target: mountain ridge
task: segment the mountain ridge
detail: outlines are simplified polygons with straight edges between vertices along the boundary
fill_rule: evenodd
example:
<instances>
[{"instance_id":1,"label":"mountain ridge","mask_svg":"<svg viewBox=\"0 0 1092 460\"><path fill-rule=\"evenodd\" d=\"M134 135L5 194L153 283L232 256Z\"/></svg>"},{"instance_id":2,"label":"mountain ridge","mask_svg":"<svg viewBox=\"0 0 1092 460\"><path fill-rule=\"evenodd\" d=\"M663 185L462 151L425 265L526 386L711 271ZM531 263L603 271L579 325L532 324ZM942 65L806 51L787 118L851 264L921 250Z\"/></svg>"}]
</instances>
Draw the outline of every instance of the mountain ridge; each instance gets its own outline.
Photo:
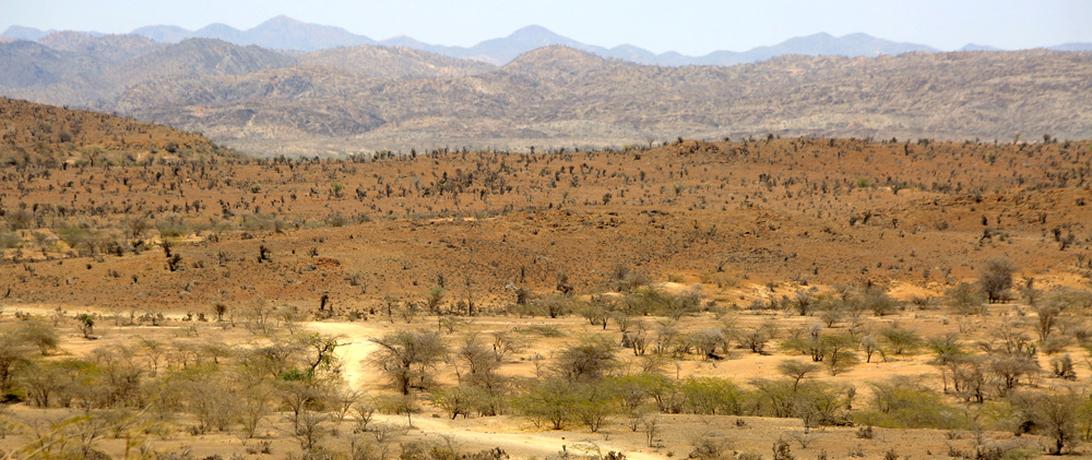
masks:
<instances>
[{"instance_id":1,"label":"mountain ridge","mask_svg":"<svg viewBox=\"0 0 1092 460\"><path fill-rule=\"evenodd\" d=\"M374 81L292 68L277 73L192 81L183 86L145 82L120 97L125 110L140 118L202 131L235 147L253 152L295 154L380 149L440 148L450 146L526 148L572 146L616 146L683 137L707 138L771 134L786 135L968 139L1010 139L1019 135L1036 137L1045 134L1068 139L1092 137L1092 115L1080 108L1092 104L1092 95L1081 89L1092 79L1092 53L1064 53L1051 51L914 53L876 58L784 56L762 62L728 67L712 66L665 67L641 65L555 45L528 52L494 71L463 76ZM192 100L194 94L222 95L210 99ZM281 82L291 79L294 87L286 92Z\"/></svg>"},{"instance_id":2,"label":"mountain ridge","mask_svg":"<svg viewBox=\"0 0 1092 460\"><path fill-rule=\"evenodd\" d=\"M669 66L700 65L730 65L755 62L787 54L858 56L888 55L909 52L939 52L943 51L926 45L888 40L863 33L854 33L838 36L823 32L793 37L774 44L755 47L744 51L718 50L701 55L688 55L674 51L656 53L632 44L624 44L608 47L584 43L556 33L540 25L524 26L503 37L487 39L468 47L431 44L404 35L378 40L337 27L304 22L280 14L246 30L215 22L193 31L170 25L154 25L137 28L130 32L163 43L176 43L188 38L214 38L240 45L257 45L265 48L306 52L347 46L376 45L405 47L461 59L470 59L502 66L521 54L543 46L562 45L591 52L604 57L621 59L642 64ZM52 33L30 27L12 26L2 35L11 39L36 41ZM1041 47L1061 51L1092 51L1092 43L1077 42ZM970 43L954 51L993 51L999 49L986 45Z\"/></svg>"}]
</instances>

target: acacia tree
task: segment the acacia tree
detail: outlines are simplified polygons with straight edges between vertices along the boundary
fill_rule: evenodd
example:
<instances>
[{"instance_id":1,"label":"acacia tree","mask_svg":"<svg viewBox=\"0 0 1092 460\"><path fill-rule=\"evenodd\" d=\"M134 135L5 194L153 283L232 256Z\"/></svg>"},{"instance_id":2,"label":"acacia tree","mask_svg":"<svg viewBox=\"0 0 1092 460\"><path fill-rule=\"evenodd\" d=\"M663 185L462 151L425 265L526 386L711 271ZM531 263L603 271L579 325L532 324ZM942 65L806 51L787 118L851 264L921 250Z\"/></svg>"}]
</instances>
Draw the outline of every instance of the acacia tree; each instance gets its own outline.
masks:
<instances>
[{"instance_id":1,"label":"acacia tree","mask_svg":"<svg viewBox=\"0 0 1092 460\"><path fill-rule=\"evenodd\" d=\"M947 303L953 307L957 313L965 315L978 314L982 313L985 300L983 293L978 287L970 283L963 282L946 291L945 296Z\"/></svg>"},{"instance_id":2,"label":"acacia tree","mask_svg":"<svg viewBox=\"0 0 1092 460\"><path fill-rule=\"evenodd\" d=\"M617 366L618 362L614 354L613 343L601 336L591 336L563 350L558 357L555 370L559 376L569 381L586 380L596 380L603 377L611 370Z\"/></svg>"},{"instance_id":3,"label":"acacia tree","mask_svg":"<svg viewBox=\"0 0 1092 460\"><path fill-rule=\"evenodd\" d=\"M1060 455L1068 448L1072 448L1077 442L1079 435L1077 424L1080 415L1081 399L1076 393L1068 391L1058 392L1026 393L1016 395L1013 399L1021 417L1024 421L1021 425L1051 440L1053 444L1048 447L1050 455Z\"/></svg>"},{"instance_id":4,"label":"acacia tree","mask_svg":"<svg viewBox=\"0 0 1092 460\"><path fill-rule=\"evenodd\" d=\"M45 322L41 321L28 321L23 323L18 335L25 343L33 345L38 349L41 355L47 355L51 350L56 350L59 344L59 340L57 332L52 326Z\"/></svg>"},{"instance_id":5,"label":"acacia tree","mask_svg":"<svg viewBox=\"0 0 1092 460\"><path fill-rule=\"evenodd\" d=\"M24 363L28 362L32 351L31 346L20 338L17 334L4 331L0 331L0 394L6 393L10 389L17 374L18 368Z\"/></svg>"},{"instance_id":6,"label":"acacia tree","mask_svg":"<svg viewBox=\"0 0 1092 460\"><path fill-rule=\"evenodd\" d=\"M820 369L819 365L812 363L804 362L796 360L783 360L778 365L778 372L792 380L793 384L792 387L794 392L798 389L800 382L816 372Z\"/></svg>"},{"instance_id":7,"label":"acacia tree","mask_svg":"<svg viewBox=\"0 0 1092 460\"><path fill-rule=\"evenodd\" d=\"M260 423L272 412L274 389L270 384L260 379L255 379L251 381L240 379L241 384L238 390L238 415L247 438L255 438Z\"/></svg>"},{"instance_id":8,"label":"acacia tree","mask_svg":"<svg viewBox=\"0 0 1092 460\"><path fill-rule=\"evenodd\" d=\"M81 331L85 339L89 339L93 338L93 333L95 322L95 318L91 314L85 313L81 313L76 318L80 325Z\"/></svg>"},{"instance_id":9,"label":"acacia tree","mask_svg":"<svg viewBox=\"0 0 1092 460\"><path fill-rule=\"evenodd\" d=\"M387 335L381 338L374 338L370 340L381 348L375 355L374 362L380 370L388 376L403 395L408 395L414 386L425 387L428 381L428 369L440 362L446 352L446 347L437 333L428 331L416 332L404 331Z\"/></svg>"},{"instance_id":10,"label":"acacia tree","mask_svg":"<svg viewBox=\"0 0 1092 460\"><path fill-rule=\"evenodd\" d=\"M1013 284L1012 280L1015 269L1011 262L1003 259L996 259L988 262L979 277L979 283L983 291L986 294L988 303L997 303L1004 299L1011 288Z\"/></svg>"},{"instance_id":11,"label":"acacia tree","mask_svg":"<svg viewBox=\"0 0 1092 460\"><path fill-rule=\"evenodd\" d=\"M821 339L823 354L823 360L827 366L831 375L835 375L848 370L853 366L859 362L859 360L854 350L856 343L851 336L844 335L836 336L825 336Z\"/></svg>"}]
</instances>

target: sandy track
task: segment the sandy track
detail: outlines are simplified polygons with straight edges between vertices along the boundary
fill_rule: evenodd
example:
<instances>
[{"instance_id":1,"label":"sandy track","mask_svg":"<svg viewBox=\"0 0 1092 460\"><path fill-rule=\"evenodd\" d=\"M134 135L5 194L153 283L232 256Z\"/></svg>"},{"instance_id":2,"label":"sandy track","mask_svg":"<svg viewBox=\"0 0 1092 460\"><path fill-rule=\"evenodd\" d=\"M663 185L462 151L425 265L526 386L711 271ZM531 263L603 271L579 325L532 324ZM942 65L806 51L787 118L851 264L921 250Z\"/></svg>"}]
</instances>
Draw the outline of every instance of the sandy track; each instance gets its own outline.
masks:
<instances>
[{"instance_id":1,"label":"sandy track","mask_svg":"<svg viewBox=\"0 0 1092 460\"><path fill-rule=\"evenodd\" d=\"M431 439L438 442L450 440L458 447L469 450L499 447L515 458L540 457L559 455L565 445L571 453L580 445L597 447L600 455L605 455L612 450L625 453L627 459L634 460L662 459L667 457L661 455L637 452L615 446L589 436L567 439L561 435L570 433L559 432L523 433L477 431L467 427L456 426L454 422L444 418L436 418L414 417L413 428L425 439ZM376 422L406 426L405 416L377 415Z\"/></svg>"},{"instance_id":2,"label":"sandy track","mask_svg":"<svg viewBox=\"0 0 1092 460\"><path fill-rule=\"evenodd\" d=\"M316 321L303 323L304 326L322 334L343 337L341 344L337 349L337 354L342 363L342 372L350 388L355 389L360 388L366 380L367 372L367 361L370 355L378 349L378 346L369 339L383 335L383 331L379 328L364 323L352 322L320 322Z\"/></svg>"}]
</instances>

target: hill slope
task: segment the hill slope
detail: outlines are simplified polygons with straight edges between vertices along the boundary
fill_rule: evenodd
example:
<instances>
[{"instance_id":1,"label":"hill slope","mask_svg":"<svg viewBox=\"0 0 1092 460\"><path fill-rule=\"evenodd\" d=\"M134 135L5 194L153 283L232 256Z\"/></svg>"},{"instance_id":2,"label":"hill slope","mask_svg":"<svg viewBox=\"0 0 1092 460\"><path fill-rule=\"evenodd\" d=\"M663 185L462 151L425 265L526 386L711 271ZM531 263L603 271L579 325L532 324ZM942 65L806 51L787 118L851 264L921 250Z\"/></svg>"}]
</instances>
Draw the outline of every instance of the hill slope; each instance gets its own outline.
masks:
<instances>
[{"instance_id":1,"label":"hill slope","mask_svg":"<svg viewBox=\"0 0 1092 460\"><path fill-rule=\"evenodd\" d=\"M362 77L388 79L470 75L494 70L493 66L480 62L453 58L428 52L402 47L376 46L356 46L335 48L305 54L300 59L303 64L327 67Z\"/></svg>"},{"instance_id":2,"label":"hill slope","mask_svg":"<svg viewBox=\"0 0 1092 460\"><path fill-rule=\"evenodd\" d=\"M83 160L88 159L131 160L188 158L189 159L230 154L231 152L214 144L199 134L183 132L165 126L140 122L127 118L87 111L70 109L5 98L0 98L0 160L3 164L29 162Z\"/></svg>"},{"instance_id":3,"label":"hill slope","mask_svg":"<svg viewBox=\"0 0 1092 460\"><path fill-rule=\"evenodd\" d=\"M248 150L282 153L441 146L506 147L640 144L682 136L714 138L754 134L1010 139L1048 134L1065 138L1092 138L1092 114L1082 108L1092 104L1092 54L1041 51L914 54L873 58L794 57L732 67L659 67L635 65L563 47L547 47L524 55L497 71L467 76L375 82L345 75L288 69L222 78L195 79L184 82L147 82L127 90L116 107L139 117L200 130Z\"/></svg>"}]
</instances>

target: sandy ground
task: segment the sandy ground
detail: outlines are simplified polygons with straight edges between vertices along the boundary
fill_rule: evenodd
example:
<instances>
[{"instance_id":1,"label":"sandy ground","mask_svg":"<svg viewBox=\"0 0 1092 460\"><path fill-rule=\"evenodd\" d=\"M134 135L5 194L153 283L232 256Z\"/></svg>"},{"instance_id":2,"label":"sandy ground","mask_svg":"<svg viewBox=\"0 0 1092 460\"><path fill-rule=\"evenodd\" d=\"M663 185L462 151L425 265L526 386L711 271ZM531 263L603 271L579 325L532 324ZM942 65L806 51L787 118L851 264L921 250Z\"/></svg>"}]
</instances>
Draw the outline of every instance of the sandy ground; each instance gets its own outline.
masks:
<instances>
[{"instance_id":1,"label":"sandy ground","mask_svg":"<svg viewBox=\"0 0 1092 460\"><path fill-rule=\"evenodd\" d=\"M383 335L383 330L373 325L356 322L320 322L316 321L303 323L304 326L321 334L334 336L343 338L337 352L339 358L343 364L342 373L350 388L359 388L367 382L367 361L371 353L377 350L378 346L369 339Z\"/></svg>"},{"instance_id":2,"label":"sandy ground","mask_svg":"<svg viewBox=\"0 0 1092 460\"><path fill-rule=\"evenodd\" d=\"M410 429L418 432L422 438L440 441L448 440L456 444L483 448L500 447L511 455L526 456L541 456L554 455L575 444L594 445L604 454L610 451L625 451L628 458L636 460L666 458L660 455L633 452L586 436L580 439L566 439L565 433L539 433L480 431L481 426L469 426L444 418L414 417ZM320 333L344 338L338 350L338 355L343 364L342 372L351 389L374 384L375 375L368 364L369 356L379 348L370 339L381 335L385 332L383 327L368 323L326 322L303 322L305 327ZM391 415L376 415L376 422L403 426L407 425L406 417Z\"/></svg>"}]
</instances>

